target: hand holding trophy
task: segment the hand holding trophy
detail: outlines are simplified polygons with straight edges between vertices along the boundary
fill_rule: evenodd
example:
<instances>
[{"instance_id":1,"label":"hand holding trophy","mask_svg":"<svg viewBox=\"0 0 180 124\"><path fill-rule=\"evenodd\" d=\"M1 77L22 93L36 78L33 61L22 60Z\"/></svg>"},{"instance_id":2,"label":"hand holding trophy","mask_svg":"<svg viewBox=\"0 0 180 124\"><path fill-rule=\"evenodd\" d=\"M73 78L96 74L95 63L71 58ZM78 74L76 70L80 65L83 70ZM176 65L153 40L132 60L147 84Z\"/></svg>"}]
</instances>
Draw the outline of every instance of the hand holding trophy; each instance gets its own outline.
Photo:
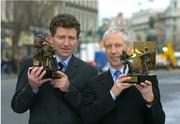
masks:
<instances>
[{"instance_id":1,"label":"hand holding trophy","mask_svg":"<svg viewBox=\"0 0 180 124\"><path fill-rule=\"evenodd\" d=\"M48 39L48 35L39 34L35 36L34 43L33 60L33 65L36 66L43 66L44 68L47 72L45 76L43 77L46 78L53 78L51 79L61 78L61 76L57 74L58 69L58 65L56 61L55 54L55 50L52 45L50 41L50 39Z\"/></svg>"}]
</instances>

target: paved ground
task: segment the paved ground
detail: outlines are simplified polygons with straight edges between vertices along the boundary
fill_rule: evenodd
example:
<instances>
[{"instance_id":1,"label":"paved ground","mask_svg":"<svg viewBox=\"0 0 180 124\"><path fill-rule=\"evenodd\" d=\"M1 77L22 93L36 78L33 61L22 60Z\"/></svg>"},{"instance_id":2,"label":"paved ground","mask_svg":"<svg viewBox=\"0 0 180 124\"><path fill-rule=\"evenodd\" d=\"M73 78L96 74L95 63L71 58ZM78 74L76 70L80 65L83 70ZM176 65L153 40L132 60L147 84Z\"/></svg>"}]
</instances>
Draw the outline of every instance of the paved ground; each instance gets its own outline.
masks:
<instances>
[{"instance_id":1,"label":"paved ground","mask_svg":"<svg viewBox=\"0 0 180 124\"><path fill-rule=\"evenodd\" d=\"M159 81L159 85L161 93L161 98L164 110L165 110L166 116L166 124L179 124L180 118L180 69L176 70L168 70L170 71L162 70L158 70L157 73ZM16 81L16 76L8 76L4 77L3 75L1 82L1 123L4 124L27 124L28 122L28 117L29 113L27 112L23 114L17 114L13 112L10 106L11 99L15 89Z\"/></svg>"}]
</instances>

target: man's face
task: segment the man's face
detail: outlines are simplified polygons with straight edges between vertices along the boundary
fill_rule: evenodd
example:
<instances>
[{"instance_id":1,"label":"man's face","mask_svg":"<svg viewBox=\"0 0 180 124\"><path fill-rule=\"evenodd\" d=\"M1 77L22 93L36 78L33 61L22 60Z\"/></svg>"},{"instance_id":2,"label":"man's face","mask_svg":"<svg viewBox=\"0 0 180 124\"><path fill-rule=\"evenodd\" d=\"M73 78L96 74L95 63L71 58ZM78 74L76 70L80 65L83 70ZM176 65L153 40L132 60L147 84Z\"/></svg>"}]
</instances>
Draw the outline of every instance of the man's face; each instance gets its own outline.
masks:
<instances>
[{"instance_id":1,"label":"man's face","mask_svg":"<svg viewBox=\"0 0 180 124\"><path fill-rule=\"evenodd\" d=\"M63 59L65 59L73 54L74 50L79 42L79 39L77 37L77 32L75 28L68 28L58 27L56 30L56 32L54 36L52 38L54 47L56 50L56 54Z\"/></svg>"},{"instance_id":2,"label":"man's face","mask_svg":"<svg viewBox=\"0 0 180 124\"><path fill-rule=\"evenodd\" d=\"M123 33L119 32L115 32L110 34L109 34L106 38L104 42L105 51L109 62L112 67L116 69L120 69L123 66L120 60L120 55L122 52L122 50L127 50L127 44L123 39Z\"/></svg>"}]
</instances>

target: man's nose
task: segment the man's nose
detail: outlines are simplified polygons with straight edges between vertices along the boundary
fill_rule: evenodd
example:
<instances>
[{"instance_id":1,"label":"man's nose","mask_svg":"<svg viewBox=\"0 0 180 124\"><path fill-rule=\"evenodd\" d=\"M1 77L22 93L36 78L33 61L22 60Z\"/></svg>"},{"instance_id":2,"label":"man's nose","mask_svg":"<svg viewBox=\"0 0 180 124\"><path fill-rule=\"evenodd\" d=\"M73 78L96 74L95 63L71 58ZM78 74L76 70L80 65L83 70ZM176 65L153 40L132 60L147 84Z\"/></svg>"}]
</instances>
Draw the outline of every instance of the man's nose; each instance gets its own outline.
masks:
<instances>
[{"instance_id":1,"label":"man's nose","mask_svg":"<svg viewBox=\"0 0 180 124\"><path fill-rule=\"evenodd\" d=\"M115 46L112 46L112 50L111 51L112 53L116 53L116 49Z\"/></svg>"},{"instance_id":2,"label":"man's nose","mask_svg":"<svg viewBox=\"0 0 180 124\"><path fill-rule=\"evenodd\" d=\"M64 43L65 46L68 46L69 44L69 38L65 38Z\"/></svg>"}]
</instances>

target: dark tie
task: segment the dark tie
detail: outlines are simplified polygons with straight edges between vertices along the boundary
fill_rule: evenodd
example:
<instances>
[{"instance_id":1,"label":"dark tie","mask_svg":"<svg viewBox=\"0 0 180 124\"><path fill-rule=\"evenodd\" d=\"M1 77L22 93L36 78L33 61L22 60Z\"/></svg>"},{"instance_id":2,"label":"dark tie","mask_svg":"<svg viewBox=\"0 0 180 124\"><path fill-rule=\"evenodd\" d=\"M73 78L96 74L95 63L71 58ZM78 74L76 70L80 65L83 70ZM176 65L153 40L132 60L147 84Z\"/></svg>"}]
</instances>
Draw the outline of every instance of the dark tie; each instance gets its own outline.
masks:
<instances>
[{"instance_id":1,"label":"dark tie","mask_svg":"<svg viewBox=\"0 0 180 124\"><path fill-rule=\"evenodd\" d=\"M115 81L119 76L121 73L122 75L121 71L118 70L114 72L115 77Z\"/></svg>"},{"instance_id":2,"label":"dark tie","mask_svg":"<svg viewBox=\"0 0 180 124\"><path fill-rule=\"evenodd\" d=\"M64 71L64 69L66 65L63 61L59 62L58 64L60 68L59 69L60 71Z\"/></svg>"}]
</instances>

